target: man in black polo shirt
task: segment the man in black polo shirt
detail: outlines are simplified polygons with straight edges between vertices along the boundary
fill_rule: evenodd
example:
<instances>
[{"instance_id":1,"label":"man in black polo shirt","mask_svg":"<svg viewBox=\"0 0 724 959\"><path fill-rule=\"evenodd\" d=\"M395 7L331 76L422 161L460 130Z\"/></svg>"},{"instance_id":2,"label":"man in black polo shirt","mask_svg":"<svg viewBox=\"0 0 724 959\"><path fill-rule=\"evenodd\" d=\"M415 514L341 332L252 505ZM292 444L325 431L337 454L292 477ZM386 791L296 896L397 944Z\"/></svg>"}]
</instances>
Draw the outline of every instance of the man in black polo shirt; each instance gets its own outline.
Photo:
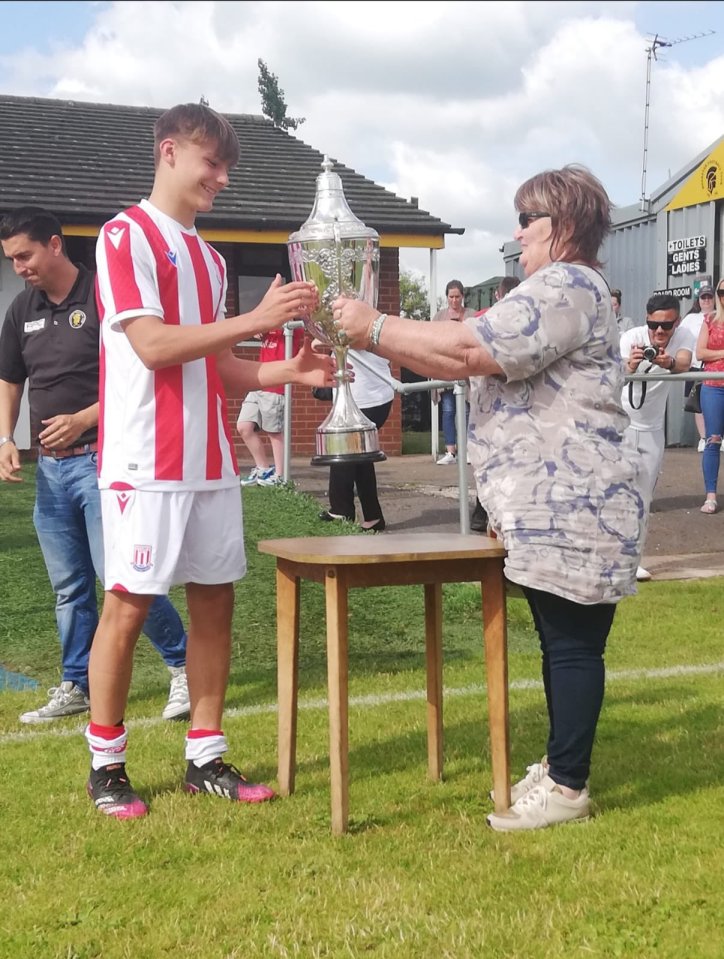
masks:
<instances>
[{"instance_id":1,"label":"man in black polo shirt","mask_svg":"<svg viewBox=\"0 0 724 959\"><path fill-rule=\"evenodd\" d=\"M23 723L40 723L88 711L88 658L97 623L96 576L103 582L103 548L100 498L97 483L97 438L99 359L99 325L94 292L94 276L85 267L74 265L66 255L61 225L54 215L36 207L24 207L7 214L0 222L0 246L27 287L12 301L0 331L0 480L20 483L21 459L12 435L17 423L24 384L28 382L32 442L38 444L36 499L33 518L49 577L56 596L56 613L62 656L62 682L50 690L48 703L19 717ZM159 596L152 605L143 628L171 671L171 692L162 716L170 720L190 714L185 669L186 635L178 614L166 596Z\"/></svg>"}]
</instances>

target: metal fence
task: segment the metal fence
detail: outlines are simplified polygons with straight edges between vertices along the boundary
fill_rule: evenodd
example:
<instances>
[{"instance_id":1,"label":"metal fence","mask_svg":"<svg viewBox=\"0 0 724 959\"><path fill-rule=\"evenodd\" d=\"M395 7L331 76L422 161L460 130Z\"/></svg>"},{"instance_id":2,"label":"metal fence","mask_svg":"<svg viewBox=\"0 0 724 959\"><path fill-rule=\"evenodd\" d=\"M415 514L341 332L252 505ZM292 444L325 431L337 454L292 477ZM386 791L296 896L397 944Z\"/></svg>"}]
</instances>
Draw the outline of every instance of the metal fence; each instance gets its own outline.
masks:
<instances>
[{"instance_id":1,"label":"metal fence","mask_svg":"<svg viewBox=\"0 0 724 959\"><path fill-rule=\"evenodd\" d=\"M467 453L466 381L425 380L418 382L403 382L392 377L393 390L401 395L426 392L430 394L433 390L452 389L455 397L456 409L457 472L459 499L459 512L460 534L470 533L470 513ZM684 373L673 374L667 371L625 374L625 383L665 379L670 383L683 381L724 380L724 373L717 373L691 370ZM285 386L284 435L284 481L290 480L292 413L291 384ZM301 321L284 325L286 357L291 359L293 330L304 325ZM431 458L437 458L439 433L437 419L433 415L431 427ZM381 375L360 357L356 360L371 373L382 379ZM244 346L258 346L259 342L244 342Z\"/></svg>"}]
</instances>

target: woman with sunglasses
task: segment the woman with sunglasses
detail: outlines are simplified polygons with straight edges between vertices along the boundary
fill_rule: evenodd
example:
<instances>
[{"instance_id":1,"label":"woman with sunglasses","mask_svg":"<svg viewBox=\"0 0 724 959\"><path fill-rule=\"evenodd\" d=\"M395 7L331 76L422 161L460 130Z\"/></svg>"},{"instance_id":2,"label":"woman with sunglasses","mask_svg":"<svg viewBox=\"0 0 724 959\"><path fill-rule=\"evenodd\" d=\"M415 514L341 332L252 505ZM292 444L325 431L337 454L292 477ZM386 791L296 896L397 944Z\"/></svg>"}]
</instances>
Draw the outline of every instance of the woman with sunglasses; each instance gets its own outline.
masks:
<instances>
[{"instance_id":1,"label":"woman with sunglasses","mask_svg":"<svg viewBox=\"0 0 724 959\"><path fill-rule=\"evenodd\" d=\"M519 223L514 235L521 245L520 263L527 279L483 315L457 323L426 324L380 314L362 302L338 298L333 315L357 348L368 348L432 378L470 379L470 451L480 501L488 513L492 530L506 545L506 577L523 588L541 642L543 678L549 718L547 756L528 767L527 775L512 787L512 808L505 813L489 813L487 822L498 831L533 829L589 817L588 781L591 756L604 690L604 650L618 600L634 592L645 506L639 491L636 459L625 455L621 438L628 421L620 403L624 379L609 288L599 271L598 250L610 226L610 201L601 183L586 169L576 165L535 175L519 188L514 199Z\"/></svg>"},{"instance_id":2,"label":"woman with sunglasses","mask_svg":"<svg viewBox=\"0 0 724 959\"><path fill-rule=\"evenodd\" d=\"M721 444L724 433L724 380L703 380L700 393L700 402L705 424L706 444L702 457L702 467L706 496L701 512L712 515L718 511L717 490ZM703 364L703 369L708 372L724 373L724 280L720 280L717 286L715 311L704 316L696 346L696 355Z\"/></svg>"}]
</instances>

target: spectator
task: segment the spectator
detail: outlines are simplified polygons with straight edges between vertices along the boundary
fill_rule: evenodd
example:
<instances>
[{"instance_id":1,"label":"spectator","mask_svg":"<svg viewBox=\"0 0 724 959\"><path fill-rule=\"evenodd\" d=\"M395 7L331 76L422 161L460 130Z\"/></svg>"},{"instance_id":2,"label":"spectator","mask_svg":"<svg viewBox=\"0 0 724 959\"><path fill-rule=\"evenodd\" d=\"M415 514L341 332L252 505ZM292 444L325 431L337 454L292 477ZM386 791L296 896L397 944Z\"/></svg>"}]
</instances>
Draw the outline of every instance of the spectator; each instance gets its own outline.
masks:
<instances>
[{"instance_id":1,"label":"spectator","mask_svg":"<svg viewBox=\"0 0 724 959\"><path fill-rule=\"evenodd\" d=\"M527 279L481 318L425 325L397 317L385 317L361 301L339 298L332 307L355 348L369 348L425 375L448 379L471 378L470 450L480 499L489 513L491 527L506 548L506 576L523 588L541 641L543 677L549 720L547 754L512 790L512 809L487 816L494 830L529 830L590 816L588 781L593 744L604 693L604 650L619 599L633 593L645 507L638 489L637 464L625 452L621 438L628 421L620 402L624 378L609 290L599 271L597 253L610 226L610 201L601 183L583 167L571 166L538 174L520 186L514 199L520 225L513 235L521 244L520 264Z\"/></svg>"},{"instance_id":2,"label":"spectator","mask_svg":"<svg viewBox=\"0 0 724 959\"><path fill-rule=\"evenodd\" d=\"M84 266L73 264L67 255L61 225L54 215L39 207L23 207L8 213L0 223L0 241L5 255L28 287L11 302L0 336L0 479L12 483L21 482L21 459L12 435L16 427L24 385L28 383L32 440L38 444L34 524L56 600L56 618L61 649L61 683L49 690L49 702L20 716L21 723L43 723L88 711L88 665L91 645L98 621L96 577L103 583L104 565L100 499L97 480L99 343L99 326L92 275ZM185 669L186 635L178 614L165 595L153 602L143 628L171 672L171 689L162 717L175 720L189 715L189 700Z\"/></svg>"},{"instance_id":3,"label":"spectator","mask_svg":"<svg viewBox=\"0 0 724 959\"><path fill-rule=\"evenodd\" d=\"M438 465L449 465L457 463L456 403L456 398L452 388L448 388L441 391L439 395L442 423L443 435L446 446L446 453L436 461ZM450 280L446 286L446 294L448 306L438 311L432 318L433 322L440 321L451 321L460 322L470 316L474 315L474 311L464 307L462 283L458 280ZM469 405L466 401L466 420L469 413Z\"/></svg>"},{"instance_id":4,"label":"spectator","mask_svg":"<svg viewBox=\"0 0 724 959\"><path fill-rule=\"evenodd\" d=\"M691 308L681 323L681 327L689 331L692 337L692 342L696 344L705 315L713 313L715 306L714 288L707 284L700 286L699 292ZM704 418L702 412L694 412L694 418L699 437L698 452L703 453L706 445ZM691 370L697 372L701 371L702 365L694 350ZM684 388L684 396L688 397L696 381L688 380Z\"/></svg>"},{"instance_id":5,"label":"spectator","mask_svg":"<svg viewBox=\"0 0 724 959\"><path fill-rule=\"evenodd\" d=\"M283 482L285 469L283 435L285 399L283 385L276 385L263 390L249 392L243 401L236 425L237 430L254 460L254 464L247 477L241 480L241 486L272 486ZM259 361L266 362L285 359L285 335L282 329L268 331L262 338ZM298 328L293 331L292 355L296 355L304 341L303 329ZM273 466L268 466L264 442L260 434L262 430L268 435L272 453Z\"/></svg>"},{"instance_id":6,"label":"spectator","mask_svg":"<svg viewBox=\"0 0 724 959\"><path fill-rule=\"evenodd\" d=\"M261 363L236 358L230 348L239 341L309 314L319 301L313 284L294 282L284 285L278 274L260 304L248 314L224 320L227 286L225 261L194 228L197 213L211 211L215 196L228 185L229 171L239 158L239 142L229 122L202 103L172 107L157 119L154 129L155 177L149 199L121 213L101 229L96 250L105 370L100 397L100 483L106 559L105 600L90 659L91 721L85 733L93 760L87 789L99 812L121 819L145 816L148 808L132 787L125 769L127 737L124 719L135 642L153 594L166 593L172 584L185 584L190 623L187 662L192 726L186 737L186 791L212 794L236 802L262 803L275 795L268 786L251 783L222 758L227 748L221 724L230 660L234 584L246 570L238 469L227 425L226 389L240 394L289 381L321 386L333 383L331 358L313 354L307 342L293 360Z\"/></svg>"},{"instance_id":7,"label":"spectator","mask_svg":"<svg viewBox=\"0 0 724 959\"><path fill-rule=\"evenodd\" d=\"M620 343L621 356L627 373L643 373L662 370L674 373L684 372L690 369L693 345L690 332L680 326L679 299L669 294L656 294L649 299L646 306L646 325L629 330L622 335ZM670 384L660 378L647 382L630 381L623 389L622 404L629 416L630 422L624 433L624 445L639 462L640 491L647 509L650 509L665 449L665 416ZM638 582L651 579L651 573L639 564L636 576ZM655 350L653 357L645 357L645 350Z\"/></svg>"},{"instance_id":8,"label":"spectator","mask_svg":"<svg viewBox=\"0 0 724 959\"><path fill-rule=\"evenodd\" d=\"M627 316L623 315L621 307L622 301L622 295L620 289L612 288L610 292L613 308L619 334L620 335L635 327L635 323L633 319Z\"/></svg>"},{"instance_id":9,"label":"spectator","mask_svg":"<svg viewBox=\"0 0 724 959\"><path fill-rule=\"evenodd\" d=\"M360 524L364 530L375 533L383 532L387 528L378 496L375 466L373 460L331 464L328 491L330 509L319 514L321 520L328 521L345 519L353 522L355 518L355 489L363 515ZM350 350L348 354L349 362L354 371L354 378L349 385L352 396L360 411L380 429L388 418L394 396L389 362L385 359L368 352Z\"/></svg>"},{"instance_id":10,"label":"spectator","mask_svg":"<svg viewBox=\"0 0 724 959\"><path fill-rule=\"evenodd\" d=\"M703 380L700 395L700 401L705 424L706 445L702 457L702 468L705 486L706 498L700 510L706 514L712 514L718 511L717 491L722 435L724 435L724 380ZM715 312L704 315L696 346L696 354L706 372L724 373L724 278L717 284Z\"/></svg>"}]
</instances>

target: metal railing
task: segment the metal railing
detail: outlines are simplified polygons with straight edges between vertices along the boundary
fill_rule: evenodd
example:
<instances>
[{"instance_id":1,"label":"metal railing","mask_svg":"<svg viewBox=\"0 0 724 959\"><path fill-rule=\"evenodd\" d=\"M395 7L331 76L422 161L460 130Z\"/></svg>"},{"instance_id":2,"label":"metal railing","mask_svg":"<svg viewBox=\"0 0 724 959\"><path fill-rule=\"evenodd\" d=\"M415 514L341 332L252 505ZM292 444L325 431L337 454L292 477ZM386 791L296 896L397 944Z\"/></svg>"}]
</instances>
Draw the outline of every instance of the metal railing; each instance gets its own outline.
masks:
<instances>
[{"instance_id":1,"label":"metal railing","mask_svg":"<svg viewBox=\"0 0 724 959\"><path fill-rule=\"evenodd\" d=\"M446 389L452 389L455 397L456 411L457 473L458 482L460 532L467 535L470 531L469 487L467 469L467 428L466 403L467 381L427 380L411 383L404 383L393 377L389 377L394 391L402 395ZM724 380L724 373L718 373L692 370L676 374L665 371L625 374L625 383L665 379L671 383L678 381ZM285 398L283 444L284 452L284 481L290 480L292 417L292 384L285 384ZM302 321L295 321L284 325L285 345L285 356L288 360L292 357L294 329L305 326ZM388 382L378 371L364 361L359 355L355 360L369 372L383 381ZM436 458L438 429L431 427L431 458ZM260 346L259 341L246 341L239 346Z\"/></svg>"}]
</instances>

